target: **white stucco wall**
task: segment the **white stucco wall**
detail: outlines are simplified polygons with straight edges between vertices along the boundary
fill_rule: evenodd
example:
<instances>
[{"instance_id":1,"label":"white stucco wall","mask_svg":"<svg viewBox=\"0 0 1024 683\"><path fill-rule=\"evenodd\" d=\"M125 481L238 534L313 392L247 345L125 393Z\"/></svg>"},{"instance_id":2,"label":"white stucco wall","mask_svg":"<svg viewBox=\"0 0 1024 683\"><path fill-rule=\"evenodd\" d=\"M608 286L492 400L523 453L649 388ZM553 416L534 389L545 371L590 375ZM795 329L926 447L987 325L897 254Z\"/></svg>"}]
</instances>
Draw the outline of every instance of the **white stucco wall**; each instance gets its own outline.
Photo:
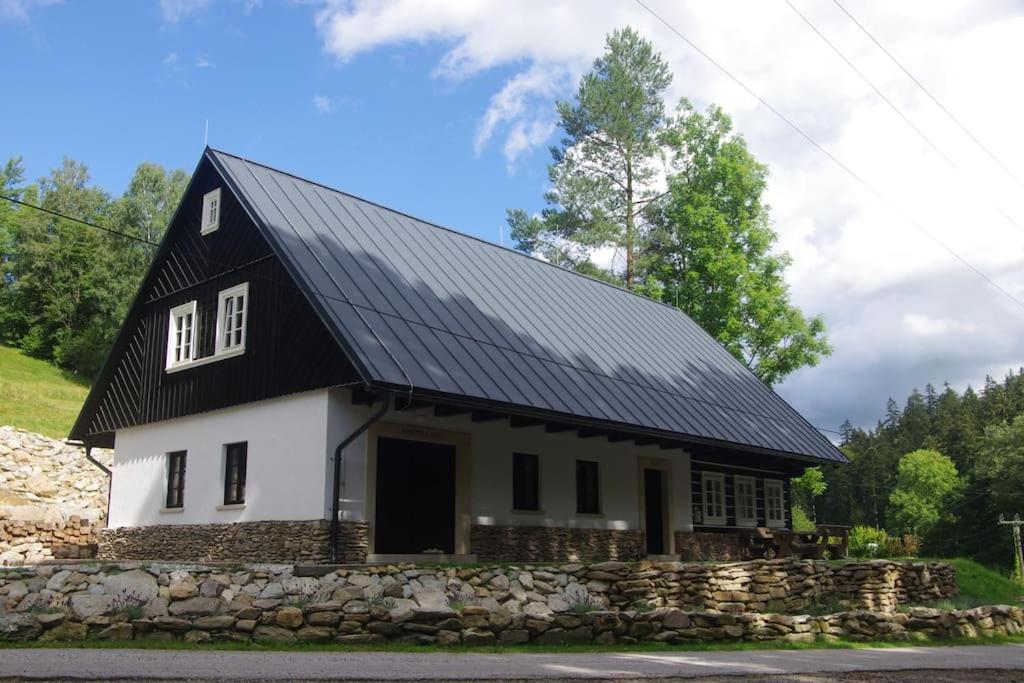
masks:
<instances>
[{"instance_id":1,"label":"white stucco wall","mask_svg":"<svg viewBox=\"0 0 1024 683\"><path fill-rule=\"evenodd\" d=\"M690 456L681 450L662 450L655 446L640 447L631 442L612 443L602 437L580 439L575 432L547 433L542 426L512 429L506 420L473 423L468 415L439 418L429 409L411 412L390 411L381 422L469 434L471 441L471 515L473 524L500 525L557 526L585 528L635 529L641 526L639 457L671 461L671 517L674 530L692 530L690 471ZM367 518L365 507L367 481L366 458L367 439L364 435L345 450L342 515L345 519L362 520ZM512 508L512 453L519 451L539 455L541 513L514 512ZM599 462L601 515L578 515L576 511L575 462L578 458ZM365 406L352 406L348 391L332 391L328 443L337 443L374 412Z\"/></svg>"},{"instance_id":2,"label":"white stucco wall","mask_svg":"<svg viewBox=\"0 0 1024 683\"><path fill-rule=\"evenodd\" d=\"M110 515L110 526L204 523L238 521L328 519L335 446L373 414L372 408L352 405L348 390L321 390L124 430L117 432ZM473 423L468 415L439 418L429 409L412 412L389 411L382 422L470 435L470 520L472 524L546 526L616 529L641 528L640 458L671 462L671 514L673 530L692 530L689 455L681 450L666 450L627 442L613 443L602 437L580 439L575 432L548 434L541 426L512 429L506 420ZM362 522L370 517L367 508L367 437L364 433L343 452L341 517ZM512 511L512 453L519 451L539 455L541 511L536 514ZM237 441L248 441L248 464L245 508L232 510L220 509L223 493L223 445ZM575 462L578 458L599 462L601 513L597 515L576 514ZM188 451L184 509L177 512L163 510L166 490L166 453L177 450Z\"/></svg>"},{"instance_id":3,"label":"white stucco wall","mask_svg":"<svg viewBox=\"0 0 1024 683\"><path fill-rule=\"evenodd\" d=\"M328 459L327 422L328 390L320 390L117 431L116 437L109 523L111 527L162 524L183 524L267 520L305 520L326 518L325 483ZM223 502L223 445L240 441L248 442L245 506L239 509L217 509ZM179 511L164 511L167 469L166 453L186 449L187 455L184 507Z\"/></svg>"}]
</instances>

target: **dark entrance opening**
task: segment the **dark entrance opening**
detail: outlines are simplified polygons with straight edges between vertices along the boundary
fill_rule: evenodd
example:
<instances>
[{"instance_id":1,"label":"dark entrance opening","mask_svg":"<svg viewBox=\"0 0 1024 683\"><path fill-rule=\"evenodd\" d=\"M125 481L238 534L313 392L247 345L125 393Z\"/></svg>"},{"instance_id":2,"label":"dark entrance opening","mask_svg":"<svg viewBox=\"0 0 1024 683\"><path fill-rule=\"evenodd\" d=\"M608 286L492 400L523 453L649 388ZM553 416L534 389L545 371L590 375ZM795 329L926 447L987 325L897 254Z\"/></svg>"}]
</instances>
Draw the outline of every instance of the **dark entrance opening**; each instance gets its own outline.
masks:
<instances>
[{"instance_id":1,"label":"dark entrance opening","mask_svg":"<svg viewBox=\"0 0 1024 683\"><path fill-rule=\"evenodd\" d=\"M658 469L644 469L645 530L646 542L646 550L649 555L660 555L665 553L664 534L663 487L662 471Z\"/></svg>"},{"instance_id":2,"label":"dark entrance opening","mask_svg":"<svg viewBox=\"0 0 1024 683\"><path fill-rule=\"evenodd\" d=\"M455 549L455 446L449 445L381 437L377 441L376 479L375 554L418 554L428 550L440 550L451 555Z\"/></svg>"}]
</instances>

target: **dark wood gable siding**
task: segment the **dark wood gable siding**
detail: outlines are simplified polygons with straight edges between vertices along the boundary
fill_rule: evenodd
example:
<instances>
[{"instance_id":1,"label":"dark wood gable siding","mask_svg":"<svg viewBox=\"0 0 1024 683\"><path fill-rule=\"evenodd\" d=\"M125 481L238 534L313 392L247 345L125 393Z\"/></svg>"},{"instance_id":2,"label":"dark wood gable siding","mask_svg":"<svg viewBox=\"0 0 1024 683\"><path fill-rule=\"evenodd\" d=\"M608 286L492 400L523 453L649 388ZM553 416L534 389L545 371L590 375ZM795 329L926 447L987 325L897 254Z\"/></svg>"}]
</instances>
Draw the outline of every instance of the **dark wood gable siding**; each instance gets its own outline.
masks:
<instances>
[{"instance_id":1,"label":"dark wood gable siding","mask_svg":"<svg viewBox=\"0 0 1024 683\"><path fill-rule=\"evenodd\" d=\"M154 268L150 272L111 355L71 435L108 446L116 429L164 420L301 391L356 381L352 366L243 209L208 161L202 162L168 234L166 245ZM219 291L248 281L246 348L244 354L171 373L165 371L170 308L196 300L198 357L213 355ZM222 187L220 228L204 237L199 231L203 195L218 186Z\"/></svg>"},{"instance_id":2,"label":"dark wood gable siding","mask_svg":"<svg viewBox=\"0 0 1024 683\"><path fill-rule=\"evenodd\" d=\"M715 472L725 475L725 524L699 524L694 521L694 528L703 531L734 528L736 524L735 476L754 478L757 511L757 526L767 526L767 519L765 509L765 479L776 479L782 482L782 505L784 513L785 528L793 528L793 501L790 488L790 479L803 473L805 465L774 458L763 457L759 458L737 453L731 453L713 446L694 446L690 453L690 480L693 512L695 521L697 510L703 517L703 481L701 475L706 472Z\"/></svg>"}]
</instances>

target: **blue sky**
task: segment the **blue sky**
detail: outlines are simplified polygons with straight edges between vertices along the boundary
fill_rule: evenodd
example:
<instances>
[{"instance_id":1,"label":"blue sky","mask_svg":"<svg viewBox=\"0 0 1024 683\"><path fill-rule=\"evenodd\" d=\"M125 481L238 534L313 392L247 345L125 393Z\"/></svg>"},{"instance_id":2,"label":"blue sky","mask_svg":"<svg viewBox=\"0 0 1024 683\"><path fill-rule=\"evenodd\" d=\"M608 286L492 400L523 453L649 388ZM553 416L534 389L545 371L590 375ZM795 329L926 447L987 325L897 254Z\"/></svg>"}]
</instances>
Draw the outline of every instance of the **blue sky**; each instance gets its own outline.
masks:
<instances>
[{"instance_id":1,"label":"blue sky","mask_svg":"<svg viewBox=\"0 0 1024 683\"><path fill-rule=\"evenodd\" d=\"M510 173L498 145L475 153L472 134L491 94L509 75L504 67L458 84L431 76L443 45L404 45L362 55L344 63L324 51L318 39L311 6L272 2L249 10L241 2L215 3L180 20L168 21L157 2L71 3L32 8L27 20L0 21L0 40L8 54L18 54L17 68L7 69L8 93L21 93L4 110L0 136L0 154L24 156L29 178L41 176L66 154L89 165L94 181L115 195L122 191L140 160L192 170L201 152L205 121L210 120L210 145L269 164L497 242L506 207L539 208L546 175L547 150L535 149Z\"/></svg>"},{"instance_id":2,"label":"blue sky","mask_svg":"<svg viewBox=\"0 0 1024 683\"><path fill-rule=\"evenodd\" d=\"M825 319L835 353L816 367L799 370L777 389L815 424L834 429L846 418L867 426L882 415L889 395L901 400L915 387L948 382L959 389L1024 365L1024 308L992 288L972 267L1024 303L1024 233L1007 222L1024 225L1021 187L993 163L832 3L792 0L802 13L942 151L940 156L784 3L759 0L648 0L644 1L891 201L881 202L632 0L121 0L0 0L0 38L5 60L5 97L0 112L0 156L23 155L31 178L43 175L66 154L87 163L97 184L118 195L141 160L191 170L201 153L204 121L210 120L210 144L496 242L507 208L540 209L546 182L547 146L555 142L554 101L569 96L611 31L629 24L651 40L676 74L666 104L686 95L700 108L716 103L729 113L753 152L772 170L767 194L781 248L794 258L787 276L796 305ZM1024 6L1017 0L906 0L844 0L843 5L1020 178L1024 178L1024 91L1017 87L1024 56ZM915 221L972 265L966 266L914 227Z\"/></svg>"}]
</instances>

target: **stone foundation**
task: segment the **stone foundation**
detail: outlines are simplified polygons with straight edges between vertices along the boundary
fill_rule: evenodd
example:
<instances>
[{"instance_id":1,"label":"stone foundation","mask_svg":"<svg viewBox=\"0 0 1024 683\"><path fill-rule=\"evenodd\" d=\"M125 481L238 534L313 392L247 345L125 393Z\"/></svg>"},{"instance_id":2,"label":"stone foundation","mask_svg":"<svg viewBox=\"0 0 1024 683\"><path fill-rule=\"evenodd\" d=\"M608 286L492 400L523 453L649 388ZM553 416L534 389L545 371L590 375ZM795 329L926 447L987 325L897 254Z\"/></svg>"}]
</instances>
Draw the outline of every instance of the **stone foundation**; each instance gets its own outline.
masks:
<instances>
[{"instance_id":1,"label":"stone foundation","mask_svg":"<svg viewBox=\"0 0 1024 683\"><path fill-rule=\"evenodd\" d=\"M95 558L97 550L98 529L90 520L72 516L65 519L58 514L46 520L30 520L8 519L0 515L0 566L18 565L56 559Z\"/></svg>"},{"instance_id":2,"label":"stone foundation","mask_svg":"<svg viewBox=\"0 0 1024 683\"><path fill-rule=\"evenodd\" d=\"M624 561L642 559L646 554L644 534L638 530L610 530L531 526L496 526L474 525L471 531L471 551L482 562L578 562L608 560Z\"/></svg>"},{"instance_id":3,"label":"stone foundation","mask_svg":"<svg viewBox=\"0 0 1024 683\"><path fill-rule=\"evenodd\" d=\"M329 523L325 520L303 521L268 521L189 525L157 525L142 527L126 527L101 530L98 555L101 559L128 560L156 559L192 562L236 561L280 562L305 564L324 563L329 559ZM339 527L339 561L346 563L361 563L365 561L368 547L368 526L362 522L342 522Z\"/></svg>"},{"instance_id":4,"label":"stone foundation","mask_svg":"<svg viewBox=\"0 0 1024 683\"><path fill-rule=\"evenodd\" d=\"M720 532L694 532L676 531L675 536L675 550L682 560L706 562L710 561L723 562L730 562L750 560L754 558L743 534L726 531Z\"/></svg>"},{"instance_id":5,"label":"stone foundation","mask_svg":"<svg viewBox=\"0 0 1024 683\"><path fill-rule=\"evenodd\" d=\"M847 594L865 597L893 567L905 567L888 595L910 594L909 583L935 595L946 593L953 568L939 564L856 563L834 570L827 562L776 560L713 566L681 563L620 562L512 567L417 567L408 564L333 570L320 577L296 576L294 567L281 565L213 566L155 563L44 565L0 571L0 640L78 641L92 638L125 641L140 639L181 640L196 643L216 641L369 643L390 640L447 645L675 642L729 640L808 642L840 638L912 640L925 637L970 637L1017 634L1024 628L1024 609L1000 606L944 611L914 606L904 613L845 608L826 615L784 614L783 608L804 609L797 599L829 599L837 586L854 587ZM770 611L751 611L762 604Z\"/></svg>"}]
</instances>

